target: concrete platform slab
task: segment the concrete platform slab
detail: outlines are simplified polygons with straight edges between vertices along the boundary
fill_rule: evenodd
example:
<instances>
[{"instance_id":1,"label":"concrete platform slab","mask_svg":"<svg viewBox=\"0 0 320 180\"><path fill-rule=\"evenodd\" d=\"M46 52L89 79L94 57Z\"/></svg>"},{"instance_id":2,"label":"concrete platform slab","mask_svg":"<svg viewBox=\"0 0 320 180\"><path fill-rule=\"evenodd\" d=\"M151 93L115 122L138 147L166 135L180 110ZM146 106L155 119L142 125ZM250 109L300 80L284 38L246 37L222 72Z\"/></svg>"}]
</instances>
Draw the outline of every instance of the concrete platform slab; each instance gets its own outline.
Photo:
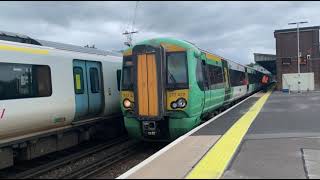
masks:
<instances>
[{"instance_id":1,"label":"concrete platform slab","mask_svg":"<svg viewBox=\"0 0 320 180\"><path fill-rule=\"evenodd\" d=\"M320 157L320 97L320 92L314 92L299 94L290 94L275 92L270 97L250 128L238 152L234 157L233 161L227 171L225 171L223 178L227 179L232 178L243 178L247 179L256 178L299 178L304 179L309 178L309 173L314 177L318 177L320 160L317 159ZM308 172L308 170L313 172Z\"/></svg>"},{"instance_id":2,"label":"concrete platform slab","mask_svg":"<svg viewBox=\"0 0 320 180\"><path fill-rule=\"evenodd\" d=\"M316 138L281 138L279 139L248 140L245 140L242 146L239 153L234 160L231 166L224 174L223 178L229 179L230 178L250 178L248 179L255 178L263 179L267 178L269 179L279 178L283 179L284 178L303 179L307 178L306 172L305 172L301 148L313 148L320 147L320 139Z\"/></svg>"},{"instance_id":3,"label":"concrete platform slab","mask_svg":"<svg viewBox=\"0 0 320 180\"><path fill-rule=\"evenodd\" d=\"M274 92L269 98L261 111L249 130L248 134L263 134L267 133L271 134L278 133L318 133L320 126L320 92L314 92L298 94L290 94L284 93Z\"/></svg>"},{"instance_id":4,"label":"concrete platform slab","mask_svg":"<svg viewBox=\"0 0 320 180\"><path fill-rule=\"evenodd\" d=\"M186 140L181 142L165 153L148 164L141 170L137 172L130 176L130 179L149 178L174 179L180 179L184 177L186 173L190 171L192 168L213 144L218 140L220 136L190 136Z\"/></svg>"}]
</instances>

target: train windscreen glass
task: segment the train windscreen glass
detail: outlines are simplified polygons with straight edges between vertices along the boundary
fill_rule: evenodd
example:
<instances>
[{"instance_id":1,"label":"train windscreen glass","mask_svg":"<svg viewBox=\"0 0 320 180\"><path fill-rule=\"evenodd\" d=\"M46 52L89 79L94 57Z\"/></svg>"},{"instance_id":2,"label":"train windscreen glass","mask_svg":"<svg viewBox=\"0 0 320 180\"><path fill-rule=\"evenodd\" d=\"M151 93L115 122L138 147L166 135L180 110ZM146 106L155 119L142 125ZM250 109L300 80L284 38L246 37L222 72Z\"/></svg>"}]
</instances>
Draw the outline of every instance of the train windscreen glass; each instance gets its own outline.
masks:
<instances>
[{"instance_id":1,"label":"train windscreen glass","mask_svg":"<svg viewBox=\"0 0 320 180\"><path fill-rule=\"evenodd\" d=\"M128 57L124 57L123 62L124 63L123 66L123 73L122 84L122 88L123 90L132 89L133 81L133 66L132 57L130 56Z\"/></svg>"},{"instance_id":2,"label":"train windscreen glass","mask_svg":"<svg viewBox=\"0 0 320 180\"><path fill-rule=\"evenodd\" d=\"M186 86L188 82L187 71L187 66L186 53L182 52L176 52L172 53L167 53L167 83L169 87L175 86L173 87L182 86Z\"/></svg>"}]
</instances>

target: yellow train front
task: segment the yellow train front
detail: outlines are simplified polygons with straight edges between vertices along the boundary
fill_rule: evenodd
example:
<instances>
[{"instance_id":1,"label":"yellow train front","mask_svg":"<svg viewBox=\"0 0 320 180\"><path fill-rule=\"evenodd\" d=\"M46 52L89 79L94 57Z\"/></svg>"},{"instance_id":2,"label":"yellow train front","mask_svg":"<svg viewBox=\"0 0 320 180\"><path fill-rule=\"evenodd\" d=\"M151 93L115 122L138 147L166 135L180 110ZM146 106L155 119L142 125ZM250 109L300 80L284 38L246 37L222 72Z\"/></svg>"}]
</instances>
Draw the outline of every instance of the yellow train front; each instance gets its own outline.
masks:
<instances>
[{"instance_id":1,"label":"yellow train front","mask_svg":"<svg viewBox=\"0 0 320 180\"><path fill-rule=\"evenodd\" d=\"M248 95L253 93L262 87L260 81L263 74L253 69L233 62L200 49L188 42L181 40L169 38L158 38L141 42L123 52L123 63L121 83L121 105L126 129L131 137L143 140L152 141L171 141L189 131L200 124L202 120L218 111L225 106L231 104Z\"/></svg>"}]
</instances>

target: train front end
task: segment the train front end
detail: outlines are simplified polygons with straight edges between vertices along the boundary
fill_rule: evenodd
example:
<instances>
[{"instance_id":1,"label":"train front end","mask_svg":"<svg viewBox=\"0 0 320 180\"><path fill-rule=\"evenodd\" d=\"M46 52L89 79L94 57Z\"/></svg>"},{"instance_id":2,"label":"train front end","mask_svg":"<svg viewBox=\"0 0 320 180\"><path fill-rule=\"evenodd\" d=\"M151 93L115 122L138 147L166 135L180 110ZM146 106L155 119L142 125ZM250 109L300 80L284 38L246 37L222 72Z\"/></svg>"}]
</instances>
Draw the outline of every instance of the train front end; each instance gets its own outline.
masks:
<instances>
[{"instance_id":1,"label":"train front end","mask_svg":"<svg viewBox=\"0 0 320 180\"><path fill-rule=\"evenodd\" d=\"M187 132L195 126L194 118L190 117L189 106L190 99L188 65L188 57L190 54L188 44L181 41L177 41L169 39L152 39L154 40L145 41L134 46L126 50L123 55L123 62L121 90L121 105L124 116L125 124L127 130L130 136L141 140L152 141L163 141L172 140Z\"/></svg>"}]
</instances>

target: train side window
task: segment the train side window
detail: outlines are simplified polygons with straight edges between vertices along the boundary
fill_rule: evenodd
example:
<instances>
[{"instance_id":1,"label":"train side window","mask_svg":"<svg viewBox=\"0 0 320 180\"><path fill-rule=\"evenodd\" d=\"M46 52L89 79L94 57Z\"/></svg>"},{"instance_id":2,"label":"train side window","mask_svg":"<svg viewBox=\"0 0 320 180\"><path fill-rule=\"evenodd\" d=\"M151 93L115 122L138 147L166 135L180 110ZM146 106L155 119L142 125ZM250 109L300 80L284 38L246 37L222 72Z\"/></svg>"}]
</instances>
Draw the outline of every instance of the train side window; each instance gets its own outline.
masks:
<instances>
[{"instance_id":1,"label":"train side window","mask_svg":"<svg viewBox=\"0 0 320 180\"><path fill-rule=\"evenodd\" d=\"M52 94L51 74L50 67L46 65L19 64L15 63L0 63L0 100L19 99L23 98L46 97L51 96Z\"/></svg>"},{"instance_id":2,"label":"train side window","mask_svg":"<svg viewBox=\"0 0 320 180\"><path fill-rule=\"evenodd\" d=\"M210 78L209 75L208 64L207 66L206 61L202 61L202 69L203 75L204 79L203 77L204 83L204 90L209 90L210 79L208 78Z\"/></svg>"},{"instance_id":3,"label":"train side window","mask_svg":"<svg viewBox=\"0 0 320 180\"><path fill-rule=\"evenodd\" d=\"M213 71L214 69L214 88L218 89L219 88L223 88L223 75L222 68L218 66L214 66Z\"/></svg>"},{"instance_id":4,"label":"train side window","mask_svg":"<svg viewBox=\"0 0 320 180\"><path fill-rule=\"evenodd\" d=\"M246 85L244 79L245 81L245 72L234 70L230 69L230 73L231 85L233 86L237 86Z\"/></svg>"},{"instance_id":5,"label":"train side window","mask_svg":"<svg viewBox=\"0 0 320 180\"><path fill-rule=\"evenodd\" d=\"M214 89L215 79L214 70L214 66L212 65L208 65L208 69L209 73L208 72L209 75L210 83L209 87L210 85L210 89Z\"/></svg>"},{"instance_id":6,"label":"train side window","mask_svg":"<svg viewBox=\"0 0 320 180\"><path fill-rule=\"evenodd\" d=\"M213 89L223 88L223 75L222 68L218 66L210 65L208 65L209 74L210 82L210 88Z\"/></svg>"},{"instance_id":7,"label":"train side window","mask_svg":"<svg viewBox=\"0 0 320 180\"><path fill-rule=\"evenodd\" d=\"M38 96L41 97L51 96L52 92L51 83L51 74L49 66L36 66L32 69L34 69L36 76L37 85L36 85L38 92Z\"/></svg>"},{"instance_id":8,"label":"train side window","mask_svg":"<svg viewBox=\"0 0 320 180\"><path fill-rule=\"evenodd\" d=\"M133 63L132 56L124 56L123 58L122 81L122 90L129 90L133 89Z\"/></svg>"},{"instance_id":9,"label":"train side window","mask_svg":"<svg viewBox=\"0 0 320 180\"><path fill-rule=\"evenodd\" d=\"M83 94L84 92L84 86L83 73L83 69L80 67L74 67L73 71L74 73L74 81L75 93L78 94Z\"/></svg>"},{"instance_id":10,"label":"train side window","mask_svg":"<svg viewBox=\"0 0 320 180\"><path fill-rule=\"evenodd\" d=\"M121 71L119 68L117 71L117 85L118 91L120 91L120 87L121 75Z\"/></svg>"},{"instance_id":11,"label":"train side window","mask_svg":"<svg viewBox=\"0 0 320 180\"><path fill-rule=\"evenodd\" d=\"M99 76L98 69L96 68L90 68L89 73L90 73L90 77L91 91L93 93L99 93L100 89Z\"/></svg>"},{"instance_id":12,"label":"train side window","mask_svg":"<svg viewBox=\"0 0 320 180\"><path fill-rule=\"evenodd\" d=\"M199 87L202 90L200 91L204 91L204 75L203 66L201 60L197 60L196 73L196 77L197 83Z\"/></svg>"},{"instance_id":13,"label":"train side window","mask_svg":"<svg viewBox=\"0 0 320 180\"><path fill-rule=\"evenodd\" d=\"M249 84L255 84L256 82L256 78L254 74L252 73L248 73L249 80Z\"/></svg>"}]
</instances>

